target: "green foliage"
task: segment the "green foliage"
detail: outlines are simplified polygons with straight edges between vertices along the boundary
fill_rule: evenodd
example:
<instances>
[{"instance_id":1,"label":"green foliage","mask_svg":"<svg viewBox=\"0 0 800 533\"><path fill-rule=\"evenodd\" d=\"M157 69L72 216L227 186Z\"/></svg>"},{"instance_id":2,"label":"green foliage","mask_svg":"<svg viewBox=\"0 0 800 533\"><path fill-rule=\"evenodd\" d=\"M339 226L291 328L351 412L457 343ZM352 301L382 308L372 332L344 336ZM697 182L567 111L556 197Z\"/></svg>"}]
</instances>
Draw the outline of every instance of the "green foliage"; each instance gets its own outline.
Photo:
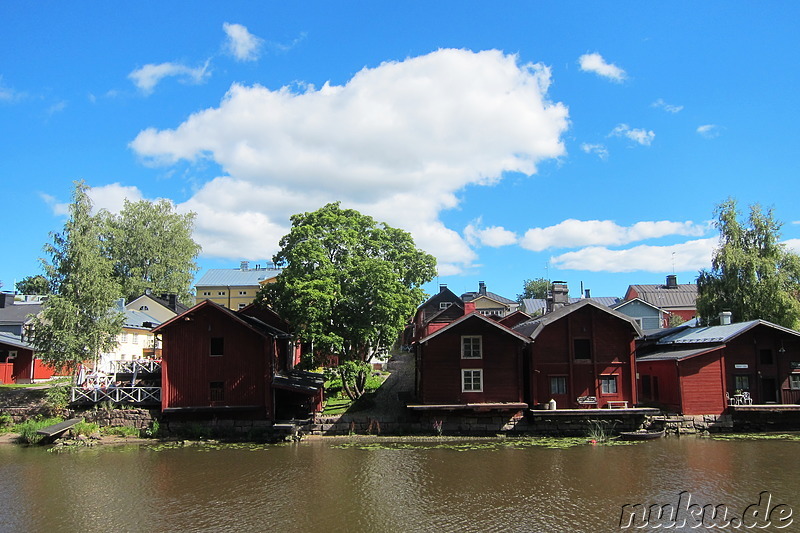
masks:
<instances>
[{"instance_id":1,"label":"green foliage","mask_svg":"<svg viewBox=\"0 0 800 533\"><path fill-rule=\"evenodd\" d=\"M12 427L14 425L12 417L8 413L2 412L4 413L0 413L0 433L5 433L9 431Z\"/></svg>"},{"instance_id":2,"label":"green foliage","mask_svg":"<svg viewBox=\"0 0 800 533\"><path fill-rule=\"evenodd\" d=\"M337 368L341 379L342 387L347 396L352 399L358 399L364 394L366 385L367 377L371 371L371 367L367 362L346 361Z\"/></svg>"},{"instance_id":3,"label":"green foliage","mask_svg":"<svg viewBox=\"0 0 800 533\"><path fill-rule=\"evenodd\" d=\"M50 233L54 243L45 245L45 250L52 262L42 261L53 292L44 305L41 314L34 318L31 340L42 360L57 368L66 367L71 369L83 361L96 360L101 352L111 350L116 343L116 336L121 330L123 315L112 310L120 289L112 278L112 262L102 254L101 225L97 217L91 215L92 204L87 193L88 187L82 182L76 182L69 210L69 217L61 233Z\"/></svg>"},{"instance_id":4,"label":"green foliage","mask_svg":"<svg viewBox=\"0 0 800 533\"><path fill-rule=\"evenodd\" d=\"M101 428L100 429L100 433L104 435L109 435L125 437L138 437L140 434L140 430L134 427L128 426L106 426Z\"/></svg>"},{"instance_id":5,"label":"green foliage","mask_svg":"<svg viewBox=\"0 0 800 533\"><path fill-rule=\"evenodd\" d=\"M100 428L99 424L82 421L73 426L70 430L73 436L77 436L82 435L88 437L96 433L100 433Z\"/></svg>"},{"instance_id":6,"label":"green foliage","mask_svg":"<svg viewBox=\"0 0 800 533\"><path fill-rule=\"evenodd\" d=\"M314 212L292 215L292 230L280 240L280 250L272 260L284 270L275 282L266 285L258 297L271 306L290 323L303 341L313 342L315 349L332 354L341 354L343 360L365 361L373 354L392 345L401 331L407 319L426 297L420 286L435 276L435 258L416 248L410 234L374 220L354 210L341 209L338 203L331 203Z\"/></svg>"},{"instance_id":7,"label":"green foliage","mask_svg":"<svg viewBox=\"0 0 800 533\"><path fill-rule=\"evenodd\" d=\"M50 286L47 278L42 275L36 275L34 276L28 276L16 283L16 289L20 294L27 295L45 295L50 294Z\"/></svg>"},{"instance_id":8,"label":"green foliage","mask_svg":"<svg viewBox=\"0 0 800 533\"><path fill-rule=\"evenodd\" d=\"M160 425L159 420L153 419L149 427L141 431L141 436L146 437L153 438L158 436L160 432Z\"/></svg>"},{"instance_id":9,"label":"green foliage","mask_svg":"<svg viewBox=\"0 0 800 533\"><path fill-rule=\"evenodd\" d=\"M101 216L103 221L105 253L112 260L114 277L121 286L121 294L128 299L140 296L148 287L155 294L172 293L177 294L181 302L188 303L193 302L192 285L194 274L198 268L195 261L201 249L192 239L195 213L177 214L171 201L163 199L155 202L143 200L136 202L125 200L123 208L118 216L104 211Z\"/></svg>"},{"instance_id":10,"label":"green foliage","mask_svg":"<svg viewBox=\"0 0 800 533\"><path fill-rule=\"evenodd\" d=\"M711 270L701 270L697 282L698 288L697 311L702 320L707 324L713 323L721 311L731 311L736 322L758 319L763 319L790 328L796 328L800 320L800 303L797 298L800 287L800 256L789 251L779 240L781 223L775 220L771 209L764 212L758 204L751 206L748 221L741 221L735 200L729 199L716 208L716 227L720 232L720 243L713 256Z\"/></svg>"},{"instance_id":11,"label":"green foliage","mask_svg":"<svg viewBox=\"0 0 800 533\"><path fill-rule=\"evenodd\" d=\"M522 304L523 299L543 299L547 297L548 292L550 289L551 282L545 278L539 277L541 278L529 279L524 280L523 285L523 292L517 295L517 302Z\"/></svg>"},{"instance_id":12,"label":"green foliage","mask_svg":"<svg viewBox=\"0 0 800 533\"><path fill-rule=\"evenodd\" d=\"M50 386L45 392L45 402L51 410L60 410L66 408L71 398L70 394L71 388L67 385Z\"/></svg>"},{"instance_id":13,"label":"green foliage","mask_svg":"<svg viewBox=\"0 0 800 533\"><path fill-rule=\"evenodd\" d=\"M679 326L685 322L685 319L679 315L675 314L670 314L669 317L668 321L668 325L670 328Z\"/></svg>"},{"instance_id":14,"label":"green foliage","mask_svg":"<svg viewBox=\"0 0 800 533\"><path fill-rule=\"evenodd\" d=\"M17 441L23 444L38 444L45 436L37 434L37 431L43 428L62 422L64 420L60 418L46 418L36 417L36 418L28 420L13 427L13 431L19 434Z\"/></svg>"}]
</instances>

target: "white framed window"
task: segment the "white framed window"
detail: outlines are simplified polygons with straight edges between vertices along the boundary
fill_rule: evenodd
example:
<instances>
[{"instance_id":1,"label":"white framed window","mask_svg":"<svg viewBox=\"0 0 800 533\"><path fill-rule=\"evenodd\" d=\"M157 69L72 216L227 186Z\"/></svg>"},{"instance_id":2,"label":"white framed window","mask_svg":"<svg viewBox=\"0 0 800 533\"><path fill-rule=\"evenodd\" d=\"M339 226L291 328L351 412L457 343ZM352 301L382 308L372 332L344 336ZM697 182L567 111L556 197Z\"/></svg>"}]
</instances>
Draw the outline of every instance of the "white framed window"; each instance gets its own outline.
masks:
<instances>
[{"instance_id":1,"label":"white framed window","mask_svg":"<svg viewBox=\"0 0 800 533\"><path fill-rule=\"evenodd\" d=\"M224 291L218 291L218 296L225 296L226 294L226 292Z\"/></svg>"},{"instance_id":2,"label":"white framed window","mask_svg":"<svg viewBox=\"0 0 800 533\"><path fill-rule=\"evenodd\" d=\"M439 309L441 310L446 309L452 305L452 302L440 302L439 305Z\"/></svg>"},{"instance_id":3,"label":"white framed window","mask_svg":"<svg viewBox=\"0 0 800 533\"><path fill-rule=\"evenodd\" d=\"M550 376L550 394L559 394L563 395L567 394L567 376Z\"/></svg>"},{"instance_id":4,"label":"white framed window","mask_svg":"<svg viewBox=\"0 0 800 533\"><path fill-rule=\"evenodd\" d=\"M482 392L482 369L462 369L462 392Z\"/></svg>"},{"instance_id":5,"label":"white framed window","mask_svg":"<svg viewBox=\"0 0 800 533\"><path fill-rule=\"evenodd\" d=\"M238 305L238 309L240 310L245 308L248 305L245 303L239 303Z\"/></svg>"},{"instance_id":6,"label":"white framed window","mask_svg":"<svg viewBox=\"0 0 800 533\"><path fill-rule=\"evenodd\" d=\"M617 388L617 375L604 375L600 377L601 394L616 394L618 389Z\"/></svg>"},{"instance_id":7,"label":"white framed window","mask_svg":"<svg viewBox=\"0 0 800 533\"><path fill-rule=\"evenodd\" d=\"M461 357L465 359L477 359L482 358L482 340L481 336L461 336Z\"/></svg>"},{"instance_id":8,"label":"white framed window","mask_svg":"<svg viewBox=\"0 0 800 533\"><path fill-rule=\"evenodd\" d=\"M800 374L790 374L789 378L790 388L792 390L800 390Z\"/></svg>"},{"instance_id":9,"label":"white framed window","mask_svg":"<svg viewBox=\"0 0 800 533\"><path fill-rule=\"evenodd\" d=\"M203 296L211 296L212 294L212 292L210 291L203 291Z\"/></svg>"},{"instance_id":10,"label":"white framed window","mask_svg":"<svg viewBox=\"0 0 800 533\"><path fill-rule=\"evenodd\" d=\"M138 345L139 342L138 333L133 333L132 336L132 343Z\"/></svg>"},{"instance_id":11,"label":"white framed window","mask_svg":"<svg viewBox=\"0 0 800 533\"><path fill-rule=\"evenodd\" d=\"M240 296L245 296L247 295L247 291L245 290L240 290L239 293Z\"/></svg>"}]
</instances>

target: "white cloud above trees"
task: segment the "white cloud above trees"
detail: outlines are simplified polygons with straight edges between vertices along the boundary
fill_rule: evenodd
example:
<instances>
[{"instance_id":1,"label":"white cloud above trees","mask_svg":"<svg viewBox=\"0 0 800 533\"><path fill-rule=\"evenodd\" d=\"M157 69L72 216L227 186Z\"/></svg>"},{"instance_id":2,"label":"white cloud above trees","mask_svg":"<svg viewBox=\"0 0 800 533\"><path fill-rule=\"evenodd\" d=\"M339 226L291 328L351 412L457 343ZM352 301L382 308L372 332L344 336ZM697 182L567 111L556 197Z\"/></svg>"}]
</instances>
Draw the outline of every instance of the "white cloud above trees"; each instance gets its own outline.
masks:
<instances>
[{"instance_id":1,"label":"white cloud above trees","mask_svg":"<svg viewBox=\"0 0 800 533\"><path fill-rule=\"evenodd\" d=\"M256 36L250 33L246 27L240 24L230 23L223 23L223 29L227 37L225 44L226 49L237 61L254 61L258 59L260 50L263 44L263 40Z\"/></svg>"},{"instance_id":2,"label":"white cloud above trees","mask_svg":"<svg viewBox=\"0 0 800 533\"><path fill-rule=\"evenodd\" d=\"M697 271L710 265L713 250L718 243L718 237L686 241L675 245L663 246L641 245L626 249L614 250L601 246L592 246L550 257L550 263L557 268L596 272L608 272L612 273L641 271L659 273L672 270L677 271Z\"/></svg>"},{"instance_id":3,"label":"white cloud above trees","mask_svg":"<svg viewBox=\"0 0 800 533\"><path fill-rule=\"evenodd\" d=\"M205 254L228 257L234 249L238 255L265 257L275 252L278 238L287 231L290 214L317 209L326 202L340 200L345 207L352 207L392 225L411 231L420 247L438 256L441 274L454 273L470 266L477 256L463 237L440 222L440 211L458 206L457 192L470 185L489 185L500 181L504 172L536 173L538 163L566 154L561 137L568 127L568 108L547 98L551 75L549 68L540 64L521 64L516 56L493 50L475 53L467 50L444 49L425 55L363 69L344 85L271 88L233 84L218 107L197 112L173 129L144 129L131 143L132 150L149 163L169 165L182 160L194 163L209 158L221 167L226 174L203 185L185 205L198 213L197 233ZM253 224L262 227L254 241Z\"/></svg>"}]
</instances>

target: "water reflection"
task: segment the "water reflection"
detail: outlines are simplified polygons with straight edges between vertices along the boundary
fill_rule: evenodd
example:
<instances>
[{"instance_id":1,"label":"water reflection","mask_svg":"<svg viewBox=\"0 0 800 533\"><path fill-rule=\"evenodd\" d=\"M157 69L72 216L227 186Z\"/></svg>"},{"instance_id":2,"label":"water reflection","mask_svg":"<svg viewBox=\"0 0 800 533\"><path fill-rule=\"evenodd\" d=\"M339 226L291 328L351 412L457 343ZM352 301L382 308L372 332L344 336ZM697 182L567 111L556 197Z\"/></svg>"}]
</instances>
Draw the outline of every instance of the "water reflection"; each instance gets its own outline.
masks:
<instances>
[{"instance_id":1,"label":"water reflection","mask_svg":"<svg viewBox=\"0 0 800 533\"><path fill-rule=\"evenodd\" d=\"M0 447L0 531L198 531L251 530L380 532L511 531L618 531L621 506L627 503L672 503L681 491L690 491L698 503L724 503L737 512L758 501L758 492L769 489L776 500L800 510L800 501L792 489L800 469L793 459L800 450L800 443L775 441L718 441L695 438L674 438L622 447L584 446L569 449L513 448L461 451L423 446L396 449L342 449L329 440L251 449L180 448L155 451L145 448L100 448L64 454L8 446Z\"/></svg>"}]
</instances>

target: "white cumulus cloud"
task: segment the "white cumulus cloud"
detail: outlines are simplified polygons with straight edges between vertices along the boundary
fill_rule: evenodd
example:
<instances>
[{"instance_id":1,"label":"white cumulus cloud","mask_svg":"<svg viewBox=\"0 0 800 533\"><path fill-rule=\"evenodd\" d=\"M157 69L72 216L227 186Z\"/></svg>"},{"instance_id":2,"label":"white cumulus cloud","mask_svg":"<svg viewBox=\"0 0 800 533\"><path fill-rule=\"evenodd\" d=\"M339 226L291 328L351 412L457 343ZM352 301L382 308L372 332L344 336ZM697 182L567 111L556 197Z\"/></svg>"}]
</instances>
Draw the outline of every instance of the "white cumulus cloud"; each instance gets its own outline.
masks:
<instances>
[{"instance_id":1,"label":"white cumulus cloud","mask_svg":"<svg viewBox=\"0 0 800 533\"><path fill-rule=\"evenodd\" d=\"M718 237L692 240L683 243L667 246L658 246L642 245L622 250L612 250L605 247L593 246L551 257L550 262L555 268L598 272L625 272L642 271L660 273L673 266L676 271L696 271L702 268L710 268L712 253L718 242Z\"/></svg>"},{"instance_id":2,"label":"white cumulus cloud","mask_svg":"<svg viewBox=\"0 0 800 533\"><path fill-rule=\"evenodd\" d=\"M258 256L267 257L276 251L278 237L288 229L288 217L293 213L314 210L333 200L411 232L419 246L439 257L440 274L453 273L470 266L477 256L462 236L442 223L438 213L458 206L457 192L469 185L490 185L502 179L503 173L510 171L533 175L541 161L562 156L565 152L561 136L569 126L567 107L547 99L551 72L541 64L520 64L517 57L494 50L478 52L445 48L426 55L363 69L344 85L298 85L276 89L233 84L218 107L199 111L173 129L145 129L130 143L133 150L147 162L168 165L183 160L193 162L206 157L220 165L226 175L206 183L186 205L198 213L197 226L204 253L219 257ZM224 239L214 237L224 231Z\"/></svg>"},{"instance_id":3,"label":"white cumulus cloud","mask_svg":"<svg viewBox=\"0 0 800 533\"><path fill-rule=\"evenodd\" d=\"M118 183L115 183L107 185L88 188L87 194L92 203L92 213L96 213L102 209L106 210L113 213L119 213L123 207L125 199L135 202L145 199L138 187L132 186L124 186ZM45 203L49 205L55 215L68 215L70 203L66 202L58 202L56 198L48 194L42 193L39 195Z\"/></svg>"},{"instance_id":4,"label":"white cumulus cloud","mask_svg":"<svg viewBox=\"0 0 800 533\"><path fill-rule=\"evenodd\" d=\"M533 251L541 251L553 248L573 248L591 246L623 245L648 239L657 238L673 235L692 236L702 236L707 230L708 226L704 224L700 225L690 221L683 222L665 221L642 221L626 227L609 220L585 220L568 219L558 224L543 228L532 228L526 231L520 242L523 248Z\"/></svg>"},{"instance_id":5,"label":"white cumulus cloud","mask_svg":"<svg viewBox=\"0 0 800 533\"><path fill-rule=\"evenodd\" d=\"M512 231L506 229L501 226L481 227L481 220L479 219L465 226L464 232L464 236L468 243L473 246L480 246L499 247L518 243L518 236Z\"/></svg>"},{"instance_id":6,"label":"white cumulus cloud","mask_svg":"<svg viewBox=\"0 0 800 533\"><path fill-rule=\"evenodd\" d=\"M223 23L223 29L227 36L225 46L229 53L238 61L254 61L258 59L260 49L263 44L263 40L256 36L250 33L246 27L240 24L226 23Z\"/></svg>"},{"instance_id":7,"label":"white cumulus cloud","mask_svg":"<svg viewBox=\"0 0 800 533\"><path fill-rule=\"evenodd\" d=\"M592 72L602 77L607 78L616 82L623 82L627 77L626 71L612 63L607 63L600 53L590 53L579 56L579 63L581 70L588 72Z\"/></svg>"},{"instance_id":8,"label":"white cumulus cloud","mask_svg":"<svg viewBox=\"0 0 800 533\"><path fill-rule=\"evenodd\" d=\"M656 134L651 130L640 129L632 128L628 125L623 123L614 128L609 134L609 136L618 137L625 137L641 145L650 146Z\"/></svg>"},{"instance_id":9,"label":"white cumulus cloud","mask_svg":"<svg viewBox=\"0 0 800 533\"><path fill-rule=\"evenodd\" d=\"M208 61L202 66L194 68L178 63L167 62L158 64L148 64L131 72L128 76L139 90L146 94L151 94L159 82L163 79L169 77L177 77L180 81L197 84L201 83L210 75Z\"/></svg>"}]
</instances>

